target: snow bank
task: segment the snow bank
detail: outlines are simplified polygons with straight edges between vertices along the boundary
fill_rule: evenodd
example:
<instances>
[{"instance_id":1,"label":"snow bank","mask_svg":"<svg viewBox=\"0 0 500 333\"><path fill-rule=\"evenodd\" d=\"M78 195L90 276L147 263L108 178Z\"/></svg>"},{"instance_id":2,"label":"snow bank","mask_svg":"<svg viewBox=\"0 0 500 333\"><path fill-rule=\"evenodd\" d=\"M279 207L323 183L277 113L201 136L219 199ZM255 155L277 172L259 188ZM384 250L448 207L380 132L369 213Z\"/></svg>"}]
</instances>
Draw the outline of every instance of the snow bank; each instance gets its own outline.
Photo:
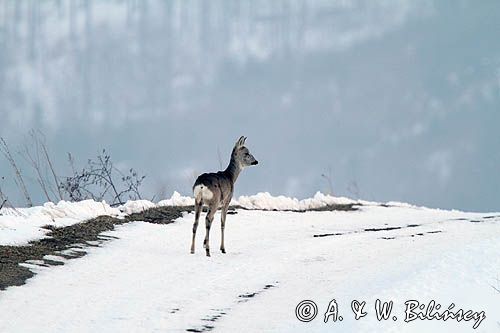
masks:
<instances>
[{"instance_id":1,"label":"snow bank","mask_svg":"<svg viewBox=\"0 0 500 333\"><path fill-rule=\"evenodd\" d=\"M159 202L158 201L158 206L187 206L194 205L194 198L186 196L182 196L181 194L176 191L174 191L174 192L170 199L163 200Z\"/></svg>"},{"instance_id":2,"label":"snow bank","mask_svg":"<svg viewBox=\"0 0 500 333\"><path fill-rule=\"evenodd\" d=\"M137 200L133 201L129 200L125 204L118 207L121 212L125 214L139 213L147 209L156 207L169 206L190 206L194 205L194 198L182 195L175 190L173 194L170 199L161 200L156 204L148 200Z\"/></svg>"},{"instance_id":3,"label":"snow bank","mask_svg":"<svg viewBox=\"0 0 500 333\"><path fill-rule=\"evenodd\" d=\"M144 211L144 210L156 207L156 205L152 202L148 200L137 200L133 201L129 200L123 205L117 208L120 210L120 211L128 215L134 213L138 213Z\"/></svg>"},{"instance_id":4,"label":"snow bank","mask_svg":"<svg viewBox=\"0 0 500 333\"><path fill-rule=\"evenodd\" d=\"M283 196L274 196L267 192L261 192L254 195L248 196L240 196L237 200L233 199L231 202L232 205L238 205L247 209L270 210L286 210L299 211L323 207L329 205L342 204L365 203L364 201L358 201L343 197L336 197L317 192L314 197L301 200L295 198ZM157 205L160 206L185 206L194 205L194 197L183 196L177 192L174 192L170 199L160 201Z\"/></svg>"},{"instance_id":5,"label":"snow bank","mask_svg":"<svg viewBox=\"0 0 500 333\"><path fill-rule=\"evenodd\" d=\"M56 204L50 202L38 207L14 209L5 208L0 211L0 245L24 244L31 240L45 237L49 231L40 227L47 225L60 226L67 226L102 215L117 216L122 216L140 212L151 208L165 206L187 206L194 205L194 197L184 196L175 191L170 198L156 203L146 200L129 201L117 208L113 208L104 202L96 202L92 200L87 200L79 202L71 202L61 201ZM267 192L264 192L249 196L240 196L237 200L233 199L231 204L241 206L247 209L266 210L278 210L301 211L323 207L329 205L349 204L380 205L377 203L350 199L343 197L335 197L318 192L311 198L300 200L296 198L281 196L274 196ZM403 207L416 207L407 204L391 202L391 205Z\"/></svg>"},{"instance_id":6,"label":"snow bank","mask_svg":"<svg viewBox=\"0 0 500 333\"><path fill-rule=\"evenodd\" d=\"M273 196L267 192L263 192L250 196L241 196L234 202L237 204L245 208L250 209L275 210L286 210L299 211L318 208L330 205L349 204L359 203L357 201L343 197L336 197L317 192L314 197L301 200L294 198L282 196Z\"/></svg>"},{"instance_id":7,"label":"snow bank","mask_svg":"<svg viewBox=\"0 0 500 333\"><path fill-rule=\"evenodd\" d=\"M39 213L43 216L48 216L54 220L66 218L78 220L93 218L102 215L117 215L121 212L118 209L110 207L105 201L99 202L91 200L83 200L85 201L75 202L60 201L57 205L51 202L45 203Z\"/></svg>"},{"instance_id":8,"label":"snow bank","mask_svg":"<svg viewBox=\"0 0 500 333\"><path fill-rule=\"evenodd\" d=\"M48 225L61 227L70 225L102 215L116 216L120 215L120 210L110 207L106 202L96 202L92 200L84 200L86 201L74 202L61 201L56 204L50 202L46 203L42 206L15 209L9 208L3 208L0 212L0 245L18 245L25 244L31 240L42 238L49 232L41 227Z\"/></svg>"}]
</instances>

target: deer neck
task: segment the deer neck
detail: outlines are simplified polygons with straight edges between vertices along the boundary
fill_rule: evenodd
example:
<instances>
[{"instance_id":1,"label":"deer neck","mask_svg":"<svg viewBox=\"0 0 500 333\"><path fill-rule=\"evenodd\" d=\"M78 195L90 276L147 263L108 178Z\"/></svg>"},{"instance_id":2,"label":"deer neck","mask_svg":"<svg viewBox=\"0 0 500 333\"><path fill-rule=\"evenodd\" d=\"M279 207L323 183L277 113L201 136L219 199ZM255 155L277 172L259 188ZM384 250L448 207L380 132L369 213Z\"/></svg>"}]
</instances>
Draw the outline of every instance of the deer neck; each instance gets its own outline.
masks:
<instances>
[{"instance_id":1,"label":"deer neck","mask_svg":"<svg viewBox=\"0 0 500 333\"><path fill-rule=\"evenodd\" d=\"M239 164L235 159L234 156L231 156L231 160L230 160L229 164L226 169L225 172L229 177L232 180L233 184L235 183L242 169Z\"/></svg>"}]
</instances>

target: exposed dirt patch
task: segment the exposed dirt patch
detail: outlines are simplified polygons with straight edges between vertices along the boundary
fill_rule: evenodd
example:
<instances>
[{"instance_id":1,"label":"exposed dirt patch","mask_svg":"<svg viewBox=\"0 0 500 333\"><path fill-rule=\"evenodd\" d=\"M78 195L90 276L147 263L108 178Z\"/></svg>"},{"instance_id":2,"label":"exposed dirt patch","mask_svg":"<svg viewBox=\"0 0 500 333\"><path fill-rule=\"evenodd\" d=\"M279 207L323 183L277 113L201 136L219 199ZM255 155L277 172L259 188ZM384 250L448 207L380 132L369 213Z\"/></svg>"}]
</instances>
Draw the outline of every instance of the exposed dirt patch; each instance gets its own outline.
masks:
<instances>
[{"instance_id":1,"label":"exposed dirt patch","mask_svg":"<svg viewBox=\"0 0 500 333\"><path fill-rule=\"evenodd\" d=\"M269 289L276 287L276 286L278 283L276 280L275 284L268 284L264 286L261 290L253 292L250 292L238 295L238 299L239 299L238 303L242 303L247 301L252 298Z\"/></svg>"},{"instance_id":2,"label":"exposed dirt patch","mask_svg":"<svg viewBox=\"0 0 500 333\"><path fill-rule=\"evenodd\" d=\"M493 215L491 216L487 216L483 217L483 219L487 219L500 218L500 215Z\"/></svg>"},{"instance_id":3,"label":"exposed dirt patch","mask_svg":"<svg viewBox=\"0 0 500 333\"><path fill-rule=\"evenodd\" d=\"M444 231L440 230L436 230L432 231L422 232L419 233L407 235L402 235L390 237L380 237L380 239L389 240L400 238L408 237L423 236L430 234L442 233Z\"/></svg>"},{"instance_id":4,"label":"exposed dirt patch","mask_svg":"<svg viewBox=\"0 0 500 333\"><path fill-rule=\"evenodd\" d=\"M156 224L168 224L174 222L178 218L182 216L183 212L189 212L194 211L194 206L166 206L162 207L158 207L149 209L144 211L140 213L134 213L130 215L126 218L127 222L134 221L143 221Z\"/></svg>"},{"instance_id":5,"label":"exposed dirt patch","mask_svg":"<svg viewBox=\"0 0 500 333\"><path fill-rule=\"evenodd\" d=\"M305 210L277 209L252 209L246 208L242 206L236 205L229 206L228 214L237 214L236 209L244 210L267 211L280 211L291 212L302 213L312 211L358 211L361 204L354 203L352 204L340 204L328 205L324 206ZM203 212L207 212L208 208L204 206L203 208ZM193 212L194 210L194 206L189 206Z\"/></svg>"},{"instance_id":6,"label":"exposed dirt patch","mask_svg":"<svg viewBox=\"0 0 500 333\"><path fill-rule=\"evenodd\" d=\"M270 211L278 211L293 212L302 213L312 211L358 211L361 204L354 203L352 204L340 204L328 205L320 207L303 210L277 209L250 209L240 206L230 206L229 209L253 210ZM229 210L227 214L232 214Z\"/></svg>"},{"instance_id":7,"label":"exposed dirt patch","mask_svg":"<svg viewBox=\"0 0 500 333\"><path fill-rule=\"evenodd\" d=\"M114 226L135 221L143 221L158 224L167 224L173 222L185 212L190 212L194 210L193 206L166 206L149 209L142 212L132 214L123 219L107 216L102 216L70 226L57 228L52 226L45 226L44 229L50 230L46 238L29 242L26 246L0 246L0 291L10 286L24 285L25 281L36 274L27 267L18 264L26 263L39 266L50 266L63 264L64 262L45 257L49 255L69 259L79 258L86 254L85 247L96 247L115 237L101 235L102 232L113 230ZM354 211L358 209L353 203L344 205L331 205L311 210L316 211ZM239 206L230 206L227 214L237 214L236 209L246 209Z\"/></svg>"},{"instance_id":8,"label":"exposed dirt patch","mask_svg":"<svg viewBox=\"0 0 500 333\"><path fill-rule=\"evenodd\" d=\"M227 314L230 309L231 308L226 308L224 309L211 309L211 314L201 319L204 322L208 322L205 324L203 324L196 327L193 327L186 329L186 332L205 332L213 330L215 328L214 323Z\"/></svg>"},{"instance_id":9,"label":"exposed dirt patch","mask_svg":"<svg viewBox=\"0 0 500 333\"><path fill-rule=\"evenodd\" d=\"M207 332L213 330L215 327L215 323L221 318L227 314L232 308L226 308L224 309L211 309L212 313L201 319L201 321L205 322L209 322L209 323L186 329L187 332ZM273 284L267 284L259 290L254 292L249 292L238 295L238 300L236 304L242 303L246 302L265 291L269 289L277 287L279 282L277 281Z\"/></svg>"},{"instance_id":10,"label":"exposed dirt patch","mask_svg":"<svg viewBox=\"0 0 500 333\"><path fill-rule=\"evenodd\" d=\"M398 226L397 227L393 227L375 228L367 228L362 231L369 232L386 231L397 230L403 228Z\"/></svg>"},{"instance_id":11,"label":"exposed dirt patch","mask_svg":"<svg viewBox=\"0 0 500 333\"><path fill-rule=\"evenodd\" d=\"M421 225L417 224L409 224L405 226L403 226L383 227L379 228L367 228L360 230L355 230L344 232L330 233L318 234L314 234L313 237L321 237L338 236L350 234L357 234L367 232L374 232L387 231L398 230L402 229L419 227ZM394 239L392 238L383 238L386 239Z\"/></svg>"},{"instance_id":12,"label":"exposed dirt patch","mask_svg":"<svg viewBox=\"0 0 500 333\"><path fill-rule=\"evenodd\" d=\"M479 217L475 219L461 218L457 218L449 220L451 221L464 221L472 223L482 223L486 222L493 223L500 222L500 215L489 215L487 216Z\"/></svg>"},{"instance_id":13,"label":"exposed dirt patch","mask_svg":"<svg viewBox=\"0 0 500 333\"><path fill-rule=\"evenodd\" d=\"M100 246L101 243L114 238L109 236L99 235L103 232L113 230L114 226L134 221L145 221L150 223L167 224L182 216L182 213L191 211L193 207L160 207L147 210L140 213L132 214L124 219L120 219L108 216L103 216L70 226L58 228L51 226L43 227L51 231L46 238L29 242L27 246L0 246L0 290L4 290L9 286L18 286L23 284L36 273L27 268L18 264L37 261L40 266L62 265L61 261L45 258L48 255L56 256L68 259L78 258L86 254L85 250L77 251L73 249L78 248L82 249L91 246Z\"/></svg>"},{"instance_id":14,"label":"exposed dirt patch","mask_svg":"<svg viewBox=\"0 0 500 333\"><path fill-rule=\"evenodd\" d=\"M337 236L344 235L348 233L325 233L323 234L316 234L312 236L315 237L322 237Z\"/></svg>"}]
</instances>

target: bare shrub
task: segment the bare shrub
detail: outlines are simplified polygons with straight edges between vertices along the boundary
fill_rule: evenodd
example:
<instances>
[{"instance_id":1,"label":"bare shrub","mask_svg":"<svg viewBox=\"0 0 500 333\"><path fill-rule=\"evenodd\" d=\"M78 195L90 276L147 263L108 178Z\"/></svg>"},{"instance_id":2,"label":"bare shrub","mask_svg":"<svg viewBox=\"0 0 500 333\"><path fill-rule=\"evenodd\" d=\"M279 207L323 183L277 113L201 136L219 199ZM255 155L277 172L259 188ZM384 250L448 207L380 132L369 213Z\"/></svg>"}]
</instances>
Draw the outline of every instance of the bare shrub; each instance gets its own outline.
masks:
<instances>
[{"instance_id":1,"label":"bare shrub","mask_svg":"<svg viewBox=\"0 0 500 333\"><path fill-rule=\"evenodd\" d=\"M46 201L62 200L79 201L89 199L100 201L105 200L112 205L120 205L129 199L134 200L142 198L140 188L145 177L132 168L125 172L114 166L109 154L104 150L94 159L89 159L82 169L76 169L74 157L68 152L68 161L70 168L70 176L64 177L59 177L55 169L46 144L44 135L39 131L31 130L29 134L29 140L24 143L18 153L25 161L30 168L26 179L37 183ZM24 197L28 207L32 207L33 203L24 179L24 175L9 147L4 139L0 137L0 151L12 167L15 175L14 181ZM14 208L0 185L0 208L8 205ZM1 177L2 182L5 177Z\"/></svg>"},{"instance_id":2,"label":"bare shrub","mask_svg":"<svg viewBox=\"0 0 500 333\"><path fill-rule=\"evenodd\" d=\"M22 173L10 151L9 147L4 138L0 138L0 151L8 161L14 171L15 175L15 182L21 191L25 198L27 206L32 208L33 204L31 198L25 184Z\"/></svg>"},{"instance_id":3,"label":"bare shrub","mask_svg":"<svg viewBox=\"0 0 500 333\"><path fill-rule=\"evenodd\" d=\"M30 142L24 144L20 153L20 154L28 163L32 168L34 170L36 179L41 189L44 194L47 201L52 201L52 200L49 194L49 187L50 182L48 182L45 170L44 169L44 163L43 163L40 155L42 151L43 138L38 135L38 132L31 130L29 134L30 138Z\"/></svg>"},{"instance_id":4,"label":"bare shrub","mask_svg":"<svg viewBox=\"0 0 500 333\"><path fill-rule=\"evenodd\" d=\"M60 189L73 201L78 201L88 199L92 199L97 201L106 200L112 205L118 205L122 204L128 199L134 200L141 199L141 195L139 189L145 177L140 175L131 167L126 174L115 167L111 160L110 154L103 150L96 158L95 160L89 159L86 166L79 171L74 168L74 160L71 154L69 154L69 161L73 171L73 175L65 178L60 184Z\"/></svg>"}]
</instances>

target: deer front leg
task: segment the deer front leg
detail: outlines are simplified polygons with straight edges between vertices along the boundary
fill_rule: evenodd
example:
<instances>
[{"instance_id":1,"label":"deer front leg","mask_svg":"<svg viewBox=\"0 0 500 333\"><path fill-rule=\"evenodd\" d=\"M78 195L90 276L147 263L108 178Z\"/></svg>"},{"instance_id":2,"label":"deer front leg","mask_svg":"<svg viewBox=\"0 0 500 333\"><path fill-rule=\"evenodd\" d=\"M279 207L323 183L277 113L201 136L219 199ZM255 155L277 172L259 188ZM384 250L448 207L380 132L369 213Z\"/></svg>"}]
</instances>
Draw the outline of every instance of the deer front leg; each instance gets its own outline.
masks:
<instances>
[{"instance_id":1,"label":"deer front leg","mask_svg":"<svg viewBox=\"0 0 500 333\"><path fill-rule=\"evenodd\" d=\"M191 247L191 251L190 249L191 254L194 254L195 252L195 241L196 231L198 226L199 218L201 213L202 207L202 205L201 200L199 203L195 203L195 220L193 226L192 242Z\"/></svg>"},{"instance_id":2,"label":"deer front leg","mask_svg":"<svg viewBox=\"0 0 500 333\"><path fill-rule=\"evenodd\" d=\"M206 255L210 257L209 240L209 236L211 225L216 211L217 210L212 207L210 207L206 217L205 224L206 222L206 234L204 242L204 246L206 250Z\"/></svg>"},{"instance_id":3,"label":"deer front leg","mask_svg":"<svg viewBox=\"0 0 500 333\"><path fill-rule=\"evenodd\" d=\"M221 244L220 249L222 253L226 253L225 249L224 240L224 234L226 217L228 209L228 205L230 204L227 204L223 206L221 212Z\"/></svg>"}]
</instances>

